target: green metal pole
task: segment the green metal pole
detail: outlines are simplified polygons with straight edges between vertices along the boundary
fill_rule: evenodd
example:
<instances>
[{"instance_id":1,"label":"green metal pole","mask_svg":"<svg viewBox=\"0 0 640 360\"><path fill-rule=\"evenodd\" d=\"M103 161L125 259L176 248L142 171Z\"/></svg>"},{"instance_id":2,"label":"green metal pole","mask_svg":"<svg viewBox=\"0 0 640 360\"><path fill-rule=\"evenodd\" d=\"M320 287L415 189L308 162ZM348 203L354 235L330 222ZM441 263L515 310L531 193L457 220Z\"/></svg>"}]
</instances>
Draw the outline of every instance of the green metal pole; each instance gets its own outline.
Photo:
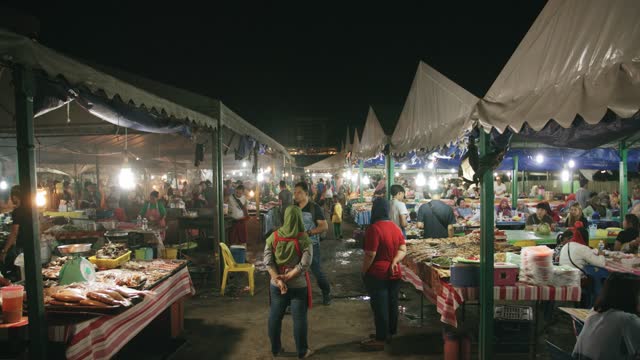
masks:
<instances>
[{"instance_id":1,"label":"green metal pole","mask_svg":"<svg viewBox=\"0 0 640 360\"><path fill-rule=\"evenodd\" d=\"M628 176L627 167L628 149L625 141L620 141L620 167L619 171L620 191L620 218L622 222L627 212L628 206L628 183L627 178Z\"/></svg>"},{"instance_id":2,"label":"green metal pole","mask_svg":"<svg viewBox=\"0 0 640 360\"><path fill-rule=\"evenodd\" d=\"M391 200L390 188L394 183L395 170L394 167L394 160L391 154L387 153L385 156L386 174L387 179L386 184L386 196L387 200Z\"/></svg>"},{"instance_id":3,"label":"green metal pole","mask_svg":"<svg viewBox=\"0 0 640 360\"><path fill-rule=\"evenodd\" d=\"M518 177L519 159L518 155L515 155L513 160L514 162L514 167L512 177L512 208L516 209L517 207L518 193Z\"/></svg>"},{"instance_id":4,"label":"green metal pole","mask_svg":"<svg viewBox=\"0 0 640 360\"><path fill-rule=\"evenodd\" d=\"M213 140L215 156L216 181L215 182L216 187L217 213L217 224L213 224L217 227L217 235L218 243L226 243L225 238L224 198L223 181L223 155L222 128L221 119L222 115L220 112L217 122L217 128L214 133ZM221 251L218 244L216 244L215 253L219 255L217 259L220 271L218 275L214 277L214 287L219 287L224 267Z\"/></svg>"},{"instance_id":5,"label":"green metal pole","mask_svg":"<svg viewBox=\"0 0 640 360\"><path fill-rule=\"evenodd\" d=\"M13 78L15 94L15 108L17 151L19 164L18 172L22 195L21 205L30 216L30 226L21 226L19 230L27 240L24 245L24 254L28 312L29 318L29 359L47 359L47 336L48 332L45 318L42 277L41 273L40 238L38 213L35 203L37 180L36 176L34 124L33 119L33 102L35 91L35 84L32 69L17 65L13 69Z\"/></svg>"},{"instance_id":6,"label":"green metal pole","mask_svg":"<svg viewBox=\"0 0 640 360\"><path fill-rule=\"evenodd\" d=\"M480 256L480 299L481 309L479 351L481 360L487 360L492 359L493 346L494 304L493 286L494 272L493 262L494 248L494 198L493 179L491 170L487 169L481 179L480 209L481 213L481 233ZM481 129L480 132L480 142L479 147L481 160L490 153L490 136Z\"/></svg>"},{"instance_id":7,"label":"green metal pole","mask_svg":"<svg viewBox=\"0 0 640 360\"><path fill-rule=\"evenodd\" d=\"M359 190L359 198L360 202L363 202L364 200L364 193L362 183L364 171L363 164L363 160L358 160L359 162L359 178L358 182Z\"/></svg>"}]
</instances>

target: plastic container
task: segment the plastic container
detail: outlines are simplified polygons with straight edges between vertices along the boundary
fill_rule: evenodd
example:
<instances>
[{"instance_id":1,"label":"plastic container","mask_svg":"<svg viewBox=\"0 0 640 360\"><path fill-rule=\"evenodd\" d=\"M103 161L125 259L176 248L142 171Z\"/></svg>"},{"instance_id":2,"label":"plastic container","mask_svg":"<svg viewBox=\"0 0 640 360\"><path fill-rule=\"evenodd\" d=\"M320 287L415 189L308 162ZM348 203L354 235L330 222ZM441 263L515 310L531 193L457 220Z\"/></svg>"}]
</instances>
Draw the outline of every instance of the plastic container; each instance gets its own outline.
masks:
<instances>
[{"instance_id":1,"label":"plastic container","mask_svg":"<svg viewBox=\"0 0 640 360\"><path fill-rule=\"evenodd\" d=\"M136 249L134 253L136 259L139 260L152 260L153 258L153 249L148 247L144 247L142 248Z\"/></svg>"},{"instance_id":2,"label":"plastic container","mask_svg":"<svg viewBox=\"0 0 640 360\"><path fill-rule=\"evenodd\" d=\"M519 269L517 265L503 262L494 263L494 286L513 286L517 283Z\"/></svg>"},{"instance_id":3,"label":"plastic container","mask_svg":"<svg viewBox=\"0 0 640 360\"><path fill-rule=\"evenodd\" d=\"M12 286L8 286L1 288L1 294L3 303L2 306L2 317L4 323L15 323L21 321L22 317L23 307L23 298L24 290L23 286L19 285Z\"/></svg>"},{"instance_id":4,"label":"plastic container","mask_svg":"<svg viewBox=\"0 0 640 360\"><path fill-rule=\"evenodd\" d=\"M231 245L230 248L231 253L236 263L237 263L241 264L246 262L246 247L241 245Z\"/></svg>"},{"instance_id":5,"label":"plastic container","mask_svg":"<svg viewBox=\"0 0 640 360\"><path fill-rule=\"evenodd\" d=\"M166 259L175 259L177 258L178 250L177 248L166 247L162 252L163 258Z\"/></svg>"},{"instance_id":6,"label":"plastic container","mask_svg":"<svg viewBox=\"0 0 640 360\"><path fill-rule=\"evenodd\" d=\"M450 271L451 275L450 280L451 285L455 287L478 287L480 282L480 276L479 265L475 264L468 264L456 263L451 266Z\"/></svg>"},{"instance_id":7,"label":"plastic container","mask_svg":"<svg viewBox=\"0 0 640 360\"><path fill-rule=\"evenodd\" d=\"M126 252L126 253L115 259L99 259L94 256L89 257L89 261L94 264L100 269L111 269L116 268L129 261L131 257L131 251Z\"/></svg>"}]
</instances>

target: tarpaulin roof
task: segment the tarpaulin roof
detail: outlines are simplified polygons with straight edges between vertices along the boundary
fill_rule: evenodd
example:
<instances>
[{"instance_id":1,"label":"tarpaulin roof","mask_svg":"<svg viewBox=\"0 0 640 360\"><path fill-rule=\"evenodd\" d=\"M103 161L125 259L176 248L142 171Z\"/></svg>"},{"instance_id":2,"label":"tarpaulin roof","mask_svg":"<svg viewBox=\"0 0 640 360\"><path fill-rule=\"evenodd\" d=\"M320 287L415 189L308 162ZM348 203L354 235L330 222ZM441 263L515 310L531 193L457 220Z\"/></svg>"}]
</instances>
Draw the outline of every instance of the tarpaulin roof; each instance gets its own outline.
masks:
<instances>
[{"instance_id":1,"label":"tarpaulin roof","mask_svg":"<svg viewBox=\"0 0 640 360\"><path fill-rule=\"evenodd\" d=\"M640 24L640 3L636 0L550 0L540 14L486 95L477 105L473 115L486 130L494 128L501 132L507 129L517 132L526 124L536 131L541 129L552 119L563 128L569 128L578 114L589 124L595 124L601 121L608 108L622 118L629 118L640 109Z\"/></svg>"},{"instance_id":2,"label":"tarpaulin roof","mask_svg":"<svg viewBox=\"0 0 640 360\"><path fill-rule=\"evenodd\" d=\"M338 153L315 163L305 167L305 170L313 171L317 172L328 171L337 171L345 168L346 154L344 153Z\"/></svg>"},{"instance_id":3,"label":"tarpaulin roof","mask_svg":"<svg viewBox=\"0 0 640 360\"><path fill-rule=\"evenodd\" d=\"M87 111L97 117L117 125L147 131L170 132L151 128L154 120L159 123L173 119L205 128L216 129L218 116L224 126L242 135L248 135L288 157L289 156L285 148L244 120L219 101L150 80L115 70L104 71L63 55L23 36L0 29L0 59L7 63L18 63L43 72L51 79L62 79L57 85L64 83L72 88L60 89L53 89L64 98L70 93L78 96ZM129 121L125 115L133 115L146 121L146 125ZM66 100L53 108L64 104Z\"/></svg>"},{"instance_id":4,"label":"tarpaulin roof","mask_svg":"<svg viewBox=\"0 0 640 360\"><path fill-rule=\"evenodd\" d=\"M373 109L370 106L369 109L365 125L363 131L358 151L356 155L357 158L366 159L374 157L381 153L387 143L387 138Z\"/></svg>"},{"instance_id":5,"label":"tarpaulin roof","mask_svg":"<svg viewBox=\"0 0 640 360\"><path fill-rule=\"evenodd\" d=\"M472 110L478 99L473 95L425 63L420 62L409 93L395 129L391 138L391 149L393 153L405 153L417 149L431 149L448 145L459 141L464 132L471 129L472 123L469 119Z\"/></svg>"}]
</instances>

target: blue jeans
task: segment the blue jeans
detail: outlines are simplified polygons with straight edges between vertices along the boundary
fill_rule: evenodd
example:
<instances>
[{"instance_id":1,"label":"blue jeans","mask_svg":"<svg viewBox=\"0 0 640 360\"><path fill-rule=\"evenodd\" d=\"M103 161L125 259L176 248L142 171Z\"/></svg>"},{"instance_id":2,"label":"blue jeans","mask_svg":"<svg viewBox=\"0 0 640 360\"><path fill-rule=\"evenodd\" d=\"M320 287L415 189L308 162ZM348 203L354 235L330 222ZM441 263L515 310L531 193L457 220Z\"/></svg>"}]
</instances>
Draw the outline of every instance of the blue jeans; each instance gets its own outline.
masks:
<instances>
[{"instance_id":1,"label":"blue jeans","mask_svg":"<svg viewBox=\"0 0 640 360\"><path fill-rule=\"evenodd\" d=\"M321 268L320 244L316 242L313 246L313 253L312 262L310 266L311 271L317 281L318 285L322 291L324 296L328 296L330 293L330 285L326 275Z\"/></svg>"},{"instance_id":2,"label":"blue jeans","mask_svg":"<svg viewBox=\"0 0 640 360\"><path fill-rule=\"evenodd\" d=\"M271 303L268 324L268 331L271 342L272 350L273 355L279 353L282 347L281 338L282 321L285 314L286 309L290 304L293 321L294 335L298 357L303 357L306 353L308 348L307 335L307 288L289 288L286 294L281 294L279 288L270 284Z\"/></svg>"},{"instance_id":3,"label":"blue jeans","mask_svg":"<svg viewBox=\"0 0 640 360\"><path fill-rule=\"evenodd\" d=\"M389 335L395 335L397 331L397 327L399 314L398 308L399 304L398 299L399 294L400 280L381 280L369 275L365 275L363 280L368 293L370 297L370 304L374 314L374 319L376 330L376 340L383 341L387 339Z\"/></svg>"}]
</instances>

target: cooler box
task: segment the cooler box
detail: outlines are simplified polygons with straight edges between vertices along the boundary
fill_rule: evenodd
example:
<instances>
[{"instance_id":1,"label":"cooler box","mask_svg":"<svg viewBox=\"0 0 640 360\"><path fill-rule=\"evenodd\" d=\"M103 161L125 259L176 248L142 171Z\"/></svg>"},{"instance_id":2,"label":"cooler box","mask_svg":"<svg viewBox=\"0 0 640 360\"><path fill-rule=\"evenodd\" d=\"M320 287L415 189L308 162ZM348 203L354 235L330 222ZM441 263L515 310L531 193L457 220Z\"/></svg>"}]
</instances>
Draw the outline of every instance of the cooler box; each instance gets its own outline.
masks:
<instances>
[{"instance_id":1,"label":"cooler box","mask_svg":"<svg viewBox=\"0 0 640 360\"><path fill-rule=\"evenodd\" d=\"M518 276L519 268L517 265L509 263L503 262L494 263L494 286L513 286L516 284Z\"/></svg>"},{"instance_id":2,"label":"cooler box","mask_svg":"<svg viewBox=\"0 0 640 360\"><path fill-rule=\"evenodd\" d=\"M241 245L231 245L230 248L231 253L236 263L237 263L241 264L246 262L246 247Z\"/></svg>"},{"instance_id":3,"label":"cooler box","mask_svg":"<svg viewBox=\"0 0 640 360\"><path fill-rule=\"evenodd\" d=\"M455 287L478 287L480 283L480 268L478 264L470 264L456 263L451 266L450 271L451 275L450 280L451 285Z\"/></svg>"}]
</instances>

